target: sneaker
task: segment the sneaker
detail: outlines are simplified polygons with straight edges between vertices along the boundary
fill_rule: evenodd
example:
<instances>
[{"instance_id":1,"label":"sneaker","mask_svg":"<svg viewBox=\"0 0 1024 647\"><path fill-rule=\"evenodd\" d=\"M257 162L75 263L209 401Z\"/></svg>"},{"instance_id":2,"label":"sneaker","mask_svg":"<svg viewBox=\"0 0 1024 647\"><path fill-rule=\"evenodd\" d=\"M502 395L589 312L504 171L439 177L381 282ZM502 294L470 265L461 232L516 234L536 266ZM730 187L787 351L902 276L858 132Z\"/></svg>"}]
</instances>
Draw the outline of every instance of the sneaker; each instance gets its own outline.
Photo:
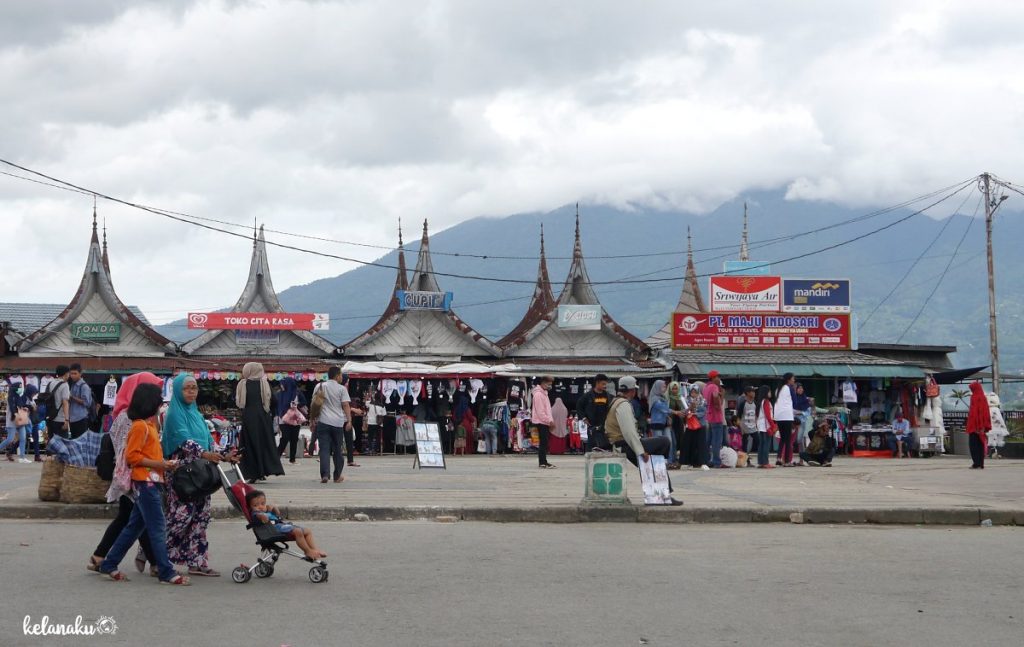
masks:
<instances>
[{"instance_id":1,"label":"sneaker","mask_svg":"<svg viewBox=\"0 0 1024 647\"><path fill-rule=\"evenodd\" d=\"M701 465L701 470L704 471L710 471L710 470L709 466L705 465Z\"/></svg>"},{"instance_id":2,"label":"sneaker","mask_svg":"<svg viewBox=\"0 0 1024 647\"><path fill-rule=\"evenodd\" d=\"M831 467L833 466L831 462L827 462L822 465L822 467Z\"/></svg>"},{"instance_id":3,"label":"sneaker","mask_svg":"<svg viewBox=\"0 0 1024 647\"><path fill-rule=\"evenodd\" d=\"M26 464L34 462L26 458L19 458L17 462L19 463Z\"/></svg>"},{"instance_id":4,"label":"sneaker","mask_svg":"<svg viewBox=\"0 0 1024 647\"><path fill-rule=\"evenodd\" d=\"M812 461L807 461L807 465L812 466L821 466L821 464L820 462L811 460Z\"/></svg>"},{"instance_id":5,"label":"sneaker","mask_svg":"<svg viewBox=\"0 0 1024 647\"><path fill-rule=\"evenodd\" d=\"M684 505L684 501L676 499L673 497L670 504L671 506L675 507Z\"/></svg>"}]
</instances>

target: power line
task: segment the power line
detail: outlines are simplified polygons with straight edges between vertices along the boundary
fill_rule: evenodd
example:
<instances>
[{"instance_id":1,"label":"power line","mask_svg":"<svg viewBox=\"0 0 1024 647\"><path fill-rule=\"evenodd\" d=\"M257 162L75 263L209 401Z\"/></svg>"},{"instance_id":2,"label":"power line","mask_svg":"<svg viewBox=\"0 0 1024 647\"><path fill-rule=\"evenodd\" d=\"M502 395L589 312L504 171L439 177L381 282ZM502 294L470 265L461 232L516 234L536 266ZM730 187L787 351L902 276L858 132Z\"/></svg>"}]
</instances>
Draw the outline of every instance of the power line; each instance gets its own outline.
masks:
<instances>
[{"instance_id":1,"label":"power line","mask_svg":"<svg viewBox=\"0 0 1024 647\"><path fill-rule=\"evenodd\" d=\"M932 248L945 232L953 219L953 216L961 211L969 198L971 194L969 192L961 204L954 212L954 214L947 218L937 234L918 256L900 279L882 299L875 306L864 320L859 322L858 328L862 329L869 322L874 315L896 292L910 275L914 269L928 251ZM972 218L977 215L977 205Z\"/></svg>"}]
</instances>

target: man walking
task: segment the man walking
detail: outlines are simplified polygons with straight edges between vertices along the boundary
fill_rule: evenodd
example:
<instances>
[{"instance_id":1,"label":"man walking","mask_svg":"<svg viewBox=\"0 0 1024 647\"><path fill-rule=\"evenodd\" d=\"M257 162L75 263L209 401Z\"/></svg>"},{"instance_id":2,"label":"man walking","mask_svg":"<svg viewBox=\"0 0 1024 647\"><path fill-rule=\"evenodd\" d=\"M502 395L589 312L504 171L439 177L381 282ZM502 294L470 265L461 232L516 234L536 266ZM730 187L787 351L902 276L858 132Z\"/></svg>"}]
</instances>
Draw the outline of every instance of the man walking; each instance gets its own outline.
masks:
<instances>
[{"instance_id":1,"label":"man walking","mask_svg":"<svg viewBox=\"0 0 1024 647\"><path fill-rule=\"evenodd\" d=\"M317 387L322 391L324 401L316 427L316 434L319 446L320 468L321 483L327 483L331 473L331 460L334 459L333 481L340 484L344 479L342 475L345 461L342 448L342 436L352 428L350 404L351 400L347 388L343 385L344 377L339 366L330 366L328 373L328 380Z\"/></svg>"},{"instance_id":2,"label":"man walking","mask_svg":"<svg viewBox=\"0 0 1024 647\"><path fill-rule=\"evenodd\" d=\"M627 460L639 468L638 458L648 463L651 454L661 454L668 464L671 445L668 437L640 438L631 402L637 393L637 381L633 376L621 377L618 383L618 394L610 405L604 428L608 440L613 446L625 452ZM683 505L683 501L672 498L671 506ZM669 477L669 490L672 491L671 481Z\"/></svg>"},{"instance_id":3,"label":"man walking","mask_svg":"<svg viewBox=\"0 0 1024 647\"><path fill-rule=\"evenodd\" d=\"M77 363L70 364L68 379L68 385L70 393L69 398L68 426L71 440L77 438L90 429L90 415L94 401L91 388L83 378L81 365Z\"/></svg>"},{"instance_id":4,"label":"man walking","mask_svg":"<svg viewBox=\"0 0 1024 647\"><path fill-rule=\"evenodd\" d=\"M709 465L713 468L722 468L721 451L723 445L725 432L725 400L720 377L718 370L713 370L708 373L709 379L703 390L703 395L707 408L706 419L709 429L709 444L710 458Z\"/></svg>"},{"instance_id":5,"label":"man walking","mask_svg":"<svg viewBox=\"0 0 1024 647\"><path fill-rule=\"evenodd\" d=\"M68 384L69 368L65 365L57 365L56 370L56 379L50 382L47 387L47 391L42 398L47 407L46 417L47 421L47 430L50 437L59 436L70 439L70 388Z\"/></svg>"},{"instance_id":6,"label":"man walking","mask_svg":"<svg viewBox=\"0 0 1024 647\"><path fill-rule=\"evenodd\" d=\"M604 426L611 400L607 391L608 377L599 373L595 378L595 384L593 388L579 399L576 408L587 424L588 432L586 447L587 453L596 449L606 449L609 445L604 430Z\"/></svg>"}]
</instances>

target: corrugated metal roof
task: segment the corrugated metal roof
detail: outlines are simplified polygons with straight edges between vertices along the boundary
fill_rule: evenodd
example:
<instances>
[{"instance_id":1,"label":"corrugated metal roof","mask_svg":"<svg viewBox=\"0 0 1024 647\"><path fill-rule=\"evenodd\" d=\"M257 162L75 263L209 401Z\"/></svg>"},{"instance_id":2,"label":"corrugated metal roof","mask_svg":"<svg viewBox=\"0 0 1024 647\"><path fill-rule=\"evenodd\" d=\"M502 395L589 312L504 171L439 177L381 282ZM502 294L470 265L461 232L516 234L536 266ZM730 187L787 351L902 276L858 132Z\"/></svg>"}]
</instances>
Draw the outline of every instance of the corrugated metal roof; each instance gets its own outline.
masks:
<instances>
[{"instance_id":1,"label":"corrugated metal roof","mask_svg":"<svg viewBox=\"0 0 1024 647\"><path fill-rule=\"evenodd\" d=\"M22 336L26 336L38 330L58 317L68 305L64 304L11 303L0 303L0 321L10 321L11 328ZM135 306L128 306L129 311L145 324L150 325L144 314Z\"/></svg>"}]
</instances>

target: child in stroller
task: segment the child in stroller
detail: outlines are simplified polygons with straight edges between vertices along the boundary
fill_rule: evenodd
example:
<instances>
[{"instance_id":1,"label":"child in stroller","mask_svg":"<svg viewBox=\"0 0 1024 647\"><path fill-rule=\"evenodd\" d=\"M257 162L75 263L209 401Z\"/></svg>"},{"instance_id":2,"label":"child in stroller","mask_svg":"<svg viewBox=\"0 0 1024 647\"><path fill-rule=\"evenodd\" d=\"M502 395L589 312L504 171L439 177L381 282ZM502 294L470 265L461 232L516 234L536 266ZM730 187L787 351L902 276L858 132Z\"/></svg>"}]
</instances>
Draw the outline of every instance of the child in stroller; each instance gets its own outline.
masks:
<instances>
[{"instance_id":1,"label":"child in stroller","mask_svg":"<svg viewBox=\"0 0 1024 647\"><path fill-rule=\"evenodd\" d=\"M265 493L259 490L252 490L246 496L246 503L250 511L253 522L259 521L264 524L271 524L278 533L290 536L310 559L321 559L326 558L327 554L317 548L313 540L311 530L282 521L279 510L274 506L267 504Z\"/></svg>"},{"instance_id":2,"label":"child in stroller","mask_svg":"<svg viewBox=\"0 0 1024 647\"><path fill-rule=\"evenodd\" d=\"M329 574L327 562L323 560L326 555L313 544L310 531L283 522L276 508L266 506L266 496L245 482L238 464L227 465L223 462L218 465L225 493L233 507L240 511L247 521L246 529L252 529L261 552L259 559L251 566L241 565L232 570L232 580L239 584L249 582L253 574L260 578L270 578L274 573L274 567L282 554L297 558L312 564L309 573L309 580L314 583L327 582ZM288 541L296 541L306 554L297 553L289 548ZM261 510L250 508L250 500Z\"/></svg>"}]
</instances>

